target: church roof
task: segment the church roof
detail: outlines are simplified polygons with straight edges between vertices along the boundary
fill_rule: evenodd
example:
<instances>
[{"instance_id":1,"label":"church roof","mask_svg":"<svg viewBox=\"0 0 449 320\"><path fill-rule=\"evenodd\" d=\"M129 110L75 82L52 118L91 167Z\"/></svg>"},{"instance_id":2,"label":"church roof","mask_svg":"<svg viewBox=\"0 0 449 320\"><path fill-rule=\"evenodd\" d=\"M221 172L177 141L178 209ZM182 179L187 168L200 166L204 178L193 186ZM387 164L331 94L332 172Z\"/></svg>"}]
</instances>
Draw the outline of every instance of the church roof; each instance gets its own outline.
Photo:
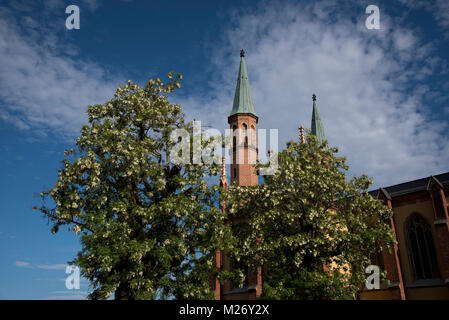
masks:
<instances>
[{"instance_id":1,"label":"church roof","mask_svg":"<svg viewBox=\"0 0 449 320\"><path fill-rule=\"evenodd\" d=\"M317 105L316 104L316 97L314 93L312 97L313 103L313 109L311 125L311 134L315 135L318 139L320 142L324 142L326 139L322 122L319 114Z\"/></svg>"},{"instance_id":2,"label":"church roof","mask_svg":"<svg viewBox=\"0 0 449 320\"><path fill-rule=\"evenodd\" d=\"M427 185L432 176L431 177L427 177L407 182L383 188L385 190L386 190L391 197L396 197L404 195L423 191L427 191ZM449 172L448 172L433 176L434 180L435 179L445 188L449 187ZM373 190L369 192L373 197L377 197L378 188L377 190Z\"/></svg>"},{"instance_id":3,"label":"church roof","mask_svg":"<svg viewBox=\"0 0 449 320\"><path fill-rule=\"evenodd\" d=\"M245 63L244 58L244 52L245 51L241 50L240 57L240 65L238 75L237 82L233 104L233 107L230 116L237 114L251 114L257 117L254 108L252 100L251 95L248 77Z\"/></svg>"}]
</instances>

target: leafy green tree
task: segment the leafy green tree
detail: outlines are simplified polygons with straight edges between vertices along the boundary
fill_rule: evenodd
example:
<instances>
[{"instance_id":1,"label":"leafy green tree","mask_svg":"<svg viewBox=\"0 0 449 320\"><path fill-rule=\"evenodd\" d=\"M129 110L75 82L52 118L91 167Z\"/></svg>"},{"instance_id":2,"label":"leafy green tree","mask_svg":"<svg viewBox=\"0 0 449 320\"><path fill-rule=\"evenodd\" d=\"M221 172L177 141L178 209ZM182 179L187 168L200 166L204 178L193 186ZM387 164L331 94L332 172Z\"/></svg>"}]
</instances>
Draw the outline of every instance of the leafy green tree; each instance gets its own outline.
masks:
<instances>
[{"instance_id":1,"label":"leafy green tree","mask_svg":"<svg viewBox=\"0 0 449 320\"><path fill-rule=\"evenodd\" d=\"M56 233L60 226L67 225L70 230L80 235L82 249L72 263L80 267L82 275L90 281L92 289L89 299L105 299L115 293L115 299L140 299L173 298L201 299L214 297L209 288L210 274L219 274L214 267L211 253L226 248L227 227L222 213L216 208L218 187L207 183L206 177L217 175L220 169L218 165L179 163L174 164L170 159L170 150L175 144L169 136L177 129L192 130L192 125L185 122L180 106L168 102L167 95L180 87L181 74L176 75L171 72L165 85L160 79L150 79L143 89L130 81L123 87L119 86L112 100L100 105L89 106L87 111L89 120L82 128L80 137L76 141L76 150L65 151L66 158L55 185L41 193L44 203L38 209L52 226L52 232ZM45 203L46 198L53 200L51 206Z\"/></svg>"},{"instance_id":2,"label":"leafy green tree","mask_svg":"<svg viewBox=\"0 0 449 320\"><path fill-rule=\"evenodd\" d=\"M381 251L383 246L388 247L394 243L394 236L386 222L393 215L390 209L366 192L372 183L367 176L354 177L348 181L346 174L348 167L345 163L345 158L336 157L337 148L327 148L327 142L321 144L315 136L308 134L307 143L288 141L286 149L278 154L278 168L275 173L264 177L264 184L249 187L231 186L228 196L228 213L241 218L233 227L240 241L236 255L248 264L252 270L261 265L264 269L262 298L269 299L353 299L357 290L364 284L366 279L365 268L371 264L370 259L375 252ZM380 277L385 280L384 270Z\"/></svg>"}]
</instances>

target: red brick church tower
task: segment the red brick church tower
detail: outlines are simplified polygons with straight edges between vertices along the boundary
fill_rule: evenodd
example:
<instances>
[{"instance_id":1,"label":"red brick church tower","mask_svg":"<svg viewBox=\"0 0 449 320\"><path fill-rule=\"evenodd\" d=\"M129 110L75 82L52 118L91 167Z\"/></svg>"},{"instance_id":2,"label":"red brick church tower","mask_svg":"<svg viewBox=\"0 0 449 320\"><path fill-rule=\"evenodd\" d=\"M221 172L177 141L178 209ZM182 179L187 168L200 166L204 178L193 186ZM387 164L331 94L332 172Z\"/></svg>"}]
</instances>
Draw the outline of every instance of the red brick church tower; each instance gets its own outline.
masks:
<instances>
[{"instance_id":1,"label":"red brick church tower","mask_svg":"<svg viewBox=\"0 0 449 320\"><path fill-rule=\"evenodd\" d=\"M253 166L257 160L257 126L258 118L255 112L251 96L244 56L245 52L241 49L240 56L240 64L232 111L228 119L233 138L232 147L231 182L237 181L242 186L250 186L258 184L258 179Z\"/></svg>"},{"instance_id":2,"label":"red brick church tower","mask_svg":"<svg viewBox=\"0 0 449 320\"><path fill-rule=\"evenodd\" d=\"M258 155L257 144L257 129L258 117L255 112L251 96L247 72L244 58L245 52L241 49L240 56L240 64L232 110L228 118L232 136L231 165L231 184L235 181L242 186L252 186L258 184L258 178L253 165L256 163ZM215 257L215 261L218 267L227 270L231 270L235 268L246 270L246 276L245 285L240 288L235 288L229 282L222 285L214 279L212 285L215 292L215 299L225 300L232 299L246 300L247 299L257 299L260 295L262 291L262 271L260 267L258 270L247 270L247 267L230 260L224 252L218 252ZM224 160L223 167L220 179L220 186L227 188L228 185ZM222 208L222 212L226 215L226 208Z\"/></svg>"}]
</instances>

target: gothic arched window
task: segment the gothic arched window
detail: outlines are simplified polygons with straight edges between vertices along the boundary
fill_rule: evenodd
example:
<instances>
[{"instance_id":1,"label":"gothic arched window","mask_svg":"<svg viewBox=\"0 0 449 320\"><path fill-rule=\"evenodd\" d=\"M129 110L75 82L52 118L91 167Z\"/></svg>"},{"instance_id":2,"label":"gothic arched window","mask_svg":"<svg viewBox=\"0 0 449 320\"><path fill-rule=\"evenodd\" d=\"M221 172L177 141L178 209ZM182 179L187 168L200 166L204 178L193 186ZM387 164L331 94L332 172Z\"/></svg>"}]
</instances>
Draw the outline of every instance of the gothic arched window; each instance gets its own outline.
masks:
<instances>
[{"instance_id":1,"label":"gothic arched window","mask_svg":"<svg viewBox=\"0 0 449 320\"><path fill-rule=\"evenodd\" d=\"M234 125L232 129L233 130L232 135L233 133L233 141L232 143L233 147L233 151L236 151L236 147L237 141L236 137L237 133L237 126Z\"/></svg>"},{"instance_id":2,"label":"gothic arched window","mask_svg":"<svg viewBox=\"0 0 449 320\"><path fill-rule=\"evenodd\" d=\"M256 133L254 125L251 125L251 132L250 130L251 137L250 142L251 140L251 145L256 146Z\"/></svg>"},{"instance_id":3,"label":"gothic arched window","mask_svg":"<svg viewBox=\"0 0 449 320\"><path fill-rule=\"evenodd\" d=\"M245 278L244 277L243 287L247 287L249 283L249 272L248 265L241 261L238 261L235 259L234 258L232 268L235 272L235 270L240 270L243 274Z\"/></svg>"},{"instance_id":4,"label":"gothic arched window","mask_svg":"<svg viewBox=\"0 0 449 320\"><path fill-rule=\"evenodd\" d=\"M430 225L426 222L424 218L417 214L412 214L407 220L405 226L405 234L407 238L407 247L410 260L414 274L414 280L437 278L439 277L438 267L432 233Z\"/></svg>"},{"instance_id":5,"label":"gothic arched window","mask_svg":"<svg viewBox=\"0 0 449 320\"><path fill-rule=\"evenodd\" d=\"M244 145L245 147L248 146L248 133L247 126L244 122L243 125L243 129L244 141Z\"/></svg>"}]
</instances>

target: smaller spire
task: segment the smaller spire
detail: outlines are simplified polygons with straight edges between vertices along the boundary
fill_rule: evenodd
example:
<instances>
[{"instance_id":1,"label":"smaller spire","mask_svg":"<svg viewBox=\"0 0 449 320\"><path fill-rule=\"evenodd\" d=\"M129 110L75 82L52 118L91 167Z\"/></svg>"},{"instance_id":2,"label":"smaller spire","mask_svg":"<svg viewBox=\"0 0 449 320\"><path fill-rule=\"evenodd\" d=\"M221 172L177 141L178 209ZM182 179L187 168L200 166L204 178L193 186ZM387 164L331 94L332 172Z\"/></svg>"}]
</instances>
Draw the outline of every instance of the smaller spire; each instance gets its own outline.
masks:
<instances>
[{"instance_id":1,"label":"smaller spire","mask_svg":"<svg viewBox=\"0 0 449 320\"><path fill-rule=\"evenodd\" d=\"M300 135L300 143L305 143L304 128L302 125L299 127Z\"/></svg>"},{"instance_id":2,"label":"smaller spire","mask_svg":"<svg viewBox=\"0 0 449 320\"><path fill-rule=\"evenodd\" d=\"M245 52L242 48L240 52L240 57L244 57L245 56Z\"/></svg>"},{"instance_id":3,"label":"smaller spire","mask_svg":"<svg viewBox=\"0 0 449 320\"><path fill-rule=\"evenodd\" d=\"M323 125L319 114L318 109L316 102L316 95L314 94L312 95L313 105L312 117L311 126L311 134L315 135L321 143L325 141L326 139L325 137Z\"/></svg>"}]
</instances>

